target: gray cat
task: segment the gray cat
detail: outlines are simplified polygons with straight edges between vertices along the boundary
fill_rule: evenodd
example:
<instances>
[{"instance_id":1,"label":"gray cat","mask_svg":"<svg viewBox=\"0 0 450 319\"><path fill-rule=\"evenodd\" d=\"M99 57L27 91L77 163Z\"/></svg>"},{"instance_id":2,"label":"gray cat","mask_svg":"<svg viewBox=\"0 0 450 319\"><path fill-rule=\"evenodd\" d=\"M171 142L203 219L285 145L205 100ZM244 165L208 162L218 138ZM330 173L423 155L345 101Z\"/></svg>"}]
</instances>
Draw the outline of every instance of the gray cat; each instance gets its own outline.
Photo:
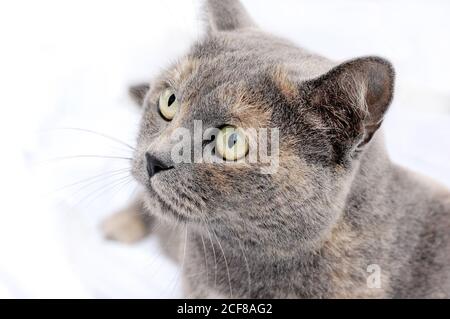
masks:
<instances>
[{"instance_id":1,"label":"gray cat","mask_svg":"<svg viewBox=\"0 0 450 319\"><path fill-rule=\"evenodd\" d=\"M211 0L206 3L207 33L181 61L147 85L131 88L131 94L144 109L132 170L134 176L144 189L141 197L131 207L105 221L104 230L108 237L131 243L153 230L163 237L169 253L183 265L183 289L188 298L445 298L450 297L450 192L436 183L391 162L386 152L380 127L393 95L394 71L390 63L380 57L363 57L339 64L259 30L238 0ZM279 168L272 174L263 174L260 163L221 163L174 163L171 154L175 142L168 137L176 128L183 127L192 132L195 120L201 120L204 127L232 127L278 128L279 132Z\"/></svg>"}]
</instances>

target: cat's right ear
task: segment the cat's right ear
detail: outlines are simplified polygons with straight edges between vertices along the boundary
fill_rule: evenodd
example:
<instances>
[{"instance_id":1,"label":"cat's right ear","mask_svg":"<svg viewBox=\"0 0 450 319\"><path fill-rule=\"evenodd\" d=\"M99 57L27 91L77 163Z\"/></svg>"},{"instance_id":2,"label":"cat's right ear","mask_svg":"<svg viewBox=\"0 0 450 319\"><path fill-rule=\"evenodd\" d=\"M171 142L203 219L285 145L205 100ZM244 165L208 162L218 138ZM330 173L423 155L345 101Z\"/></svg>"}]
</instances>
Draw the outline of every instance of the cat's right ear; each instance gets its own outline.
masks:
<instances>
[{"instance_id":1,"label":"cat's right ear","mask_svg":"<svg viewBox=\"0 0 450 319\"><path fill-rule=\"evenodd\" d=\"M309 102L311 109L321 116L327 122L329 135L334 142L336 147L341 150L348 149L349 144L356 145L359 150L369 142L382 123L384 116L390 105L393 95L395 74L392 65L387 60L377 57L363 57L342 63L327 73L316 79L308 82L309 92Z\"/></svg>"}]
</instances>

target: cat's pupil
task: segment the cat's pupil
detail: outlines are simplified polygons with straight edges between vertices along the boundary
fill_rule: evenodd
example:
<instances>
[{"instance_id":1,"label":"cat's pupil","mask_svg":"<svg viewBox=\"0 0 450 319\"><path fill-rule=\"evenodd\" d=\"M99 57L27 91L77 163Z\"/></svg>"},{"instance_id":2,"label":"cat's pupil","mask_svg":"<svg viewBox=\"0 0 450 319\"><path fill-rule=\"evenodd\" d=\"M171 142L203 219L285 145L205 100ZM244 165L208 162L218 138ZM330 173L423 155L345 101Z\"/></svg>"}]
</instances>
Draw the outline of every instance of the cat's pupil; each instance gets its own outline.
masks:
<instances>
[{"instance_id":1,"label":"cat's pupil","mask_svg":"<svg viewBox=\"0 0 450 319\"><path fill-rule=\"evenodd\" d=\"M231 134L228 140L228 147L231 148L235 145L237 141L237 137L236 133L232 133L234 134Z\"/></svg>"},{"instance_id":2,"label":"cat's pupil","mask_svg":"<svg viewBox=\"0 0 450 319\"><path fill-rule=\"evenodd\" d=\"M176 98L174 94L172 94L169 98L168 103L169 108L175 101Z\"/></svg>"}]
</instances>

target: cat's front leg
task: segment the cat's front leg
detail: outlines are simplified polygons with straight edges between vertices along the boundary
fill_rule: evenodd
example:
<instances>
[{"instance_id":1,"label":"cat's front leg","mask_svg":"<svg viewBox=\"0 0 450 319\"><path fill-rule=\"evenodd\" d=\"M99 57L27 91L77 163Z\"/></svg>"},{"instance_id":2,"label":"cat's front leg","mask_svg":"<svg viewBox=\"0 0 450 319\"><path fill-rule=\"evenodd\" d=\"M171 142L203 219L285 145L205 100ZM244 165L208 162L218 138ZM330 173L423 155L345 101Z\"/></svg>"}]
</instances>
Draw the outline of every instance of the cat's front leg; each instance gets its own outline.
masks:
<instances>
[{"instance_id":1,"label":"cat's front leg","mask_svg":"<svg viewBox=\"0 0 450 319\"><path fill-rule=\"evenodd\" d=\"M139 196L126 207L107 218L101 225L101 230L105 238L128 244L134 243L144 238L150 234L152 226L154 223L154 217L148 214L145 210L142 203L141 196Z\"/></svg>"}]
</instances>

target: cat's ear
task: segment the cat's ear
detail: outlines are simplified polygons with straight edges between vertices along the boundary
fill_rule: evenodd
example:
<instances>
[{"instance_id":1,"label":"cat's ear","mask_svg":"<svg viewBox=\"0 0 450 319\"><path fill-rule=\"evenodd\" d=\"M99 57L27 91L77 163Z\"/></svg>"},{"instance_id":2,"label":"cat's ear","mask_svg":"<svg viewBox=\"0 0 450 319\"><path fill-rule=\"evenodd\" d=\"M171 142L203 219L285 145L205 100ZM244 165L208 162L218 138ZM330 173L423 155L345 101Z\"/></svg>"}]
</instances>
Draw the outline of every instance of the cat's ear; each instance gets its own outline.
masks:
<instances>
[{"instance_id":1,"label":"cat's ear","mask_svg":"<svg viewBox=\"0 0 450 319\"><path fill-rule=\"evenodd\" d=\"M213 33L217 31L230 31L250 27L254 27L255 25L244 7L239 0L206 0L205 9L206 18L208 26L208 32Z\"/></svg>"},{"instance_id":2,"label":"cat's ear","mask_svg":"<svg viewBox=\"0 0 450 319\"><path fill-rule=\"evenodd\" d=\"M129 95L137 105L141 107L143 105L144 99L146 95L150 88L149 84L145 83L142 84L130 86L128 91Z\"/></svg>"},{"instance_id":3,"label":"cat's ear","mask_svg":"<svg viewBox=\"0 0 450 319\"><path fill-rule=\"evenodd\" d=\"M395 73L392 65L387 60L377 57L365 57L352 60L339 65L324 75L309 82L309 101L312 107L321 114L330 125L342 142L358 142L357 147L361 147L368 143L381 124L385 113L390 105L393 95Z\"/></svg>"}]
</instances>

